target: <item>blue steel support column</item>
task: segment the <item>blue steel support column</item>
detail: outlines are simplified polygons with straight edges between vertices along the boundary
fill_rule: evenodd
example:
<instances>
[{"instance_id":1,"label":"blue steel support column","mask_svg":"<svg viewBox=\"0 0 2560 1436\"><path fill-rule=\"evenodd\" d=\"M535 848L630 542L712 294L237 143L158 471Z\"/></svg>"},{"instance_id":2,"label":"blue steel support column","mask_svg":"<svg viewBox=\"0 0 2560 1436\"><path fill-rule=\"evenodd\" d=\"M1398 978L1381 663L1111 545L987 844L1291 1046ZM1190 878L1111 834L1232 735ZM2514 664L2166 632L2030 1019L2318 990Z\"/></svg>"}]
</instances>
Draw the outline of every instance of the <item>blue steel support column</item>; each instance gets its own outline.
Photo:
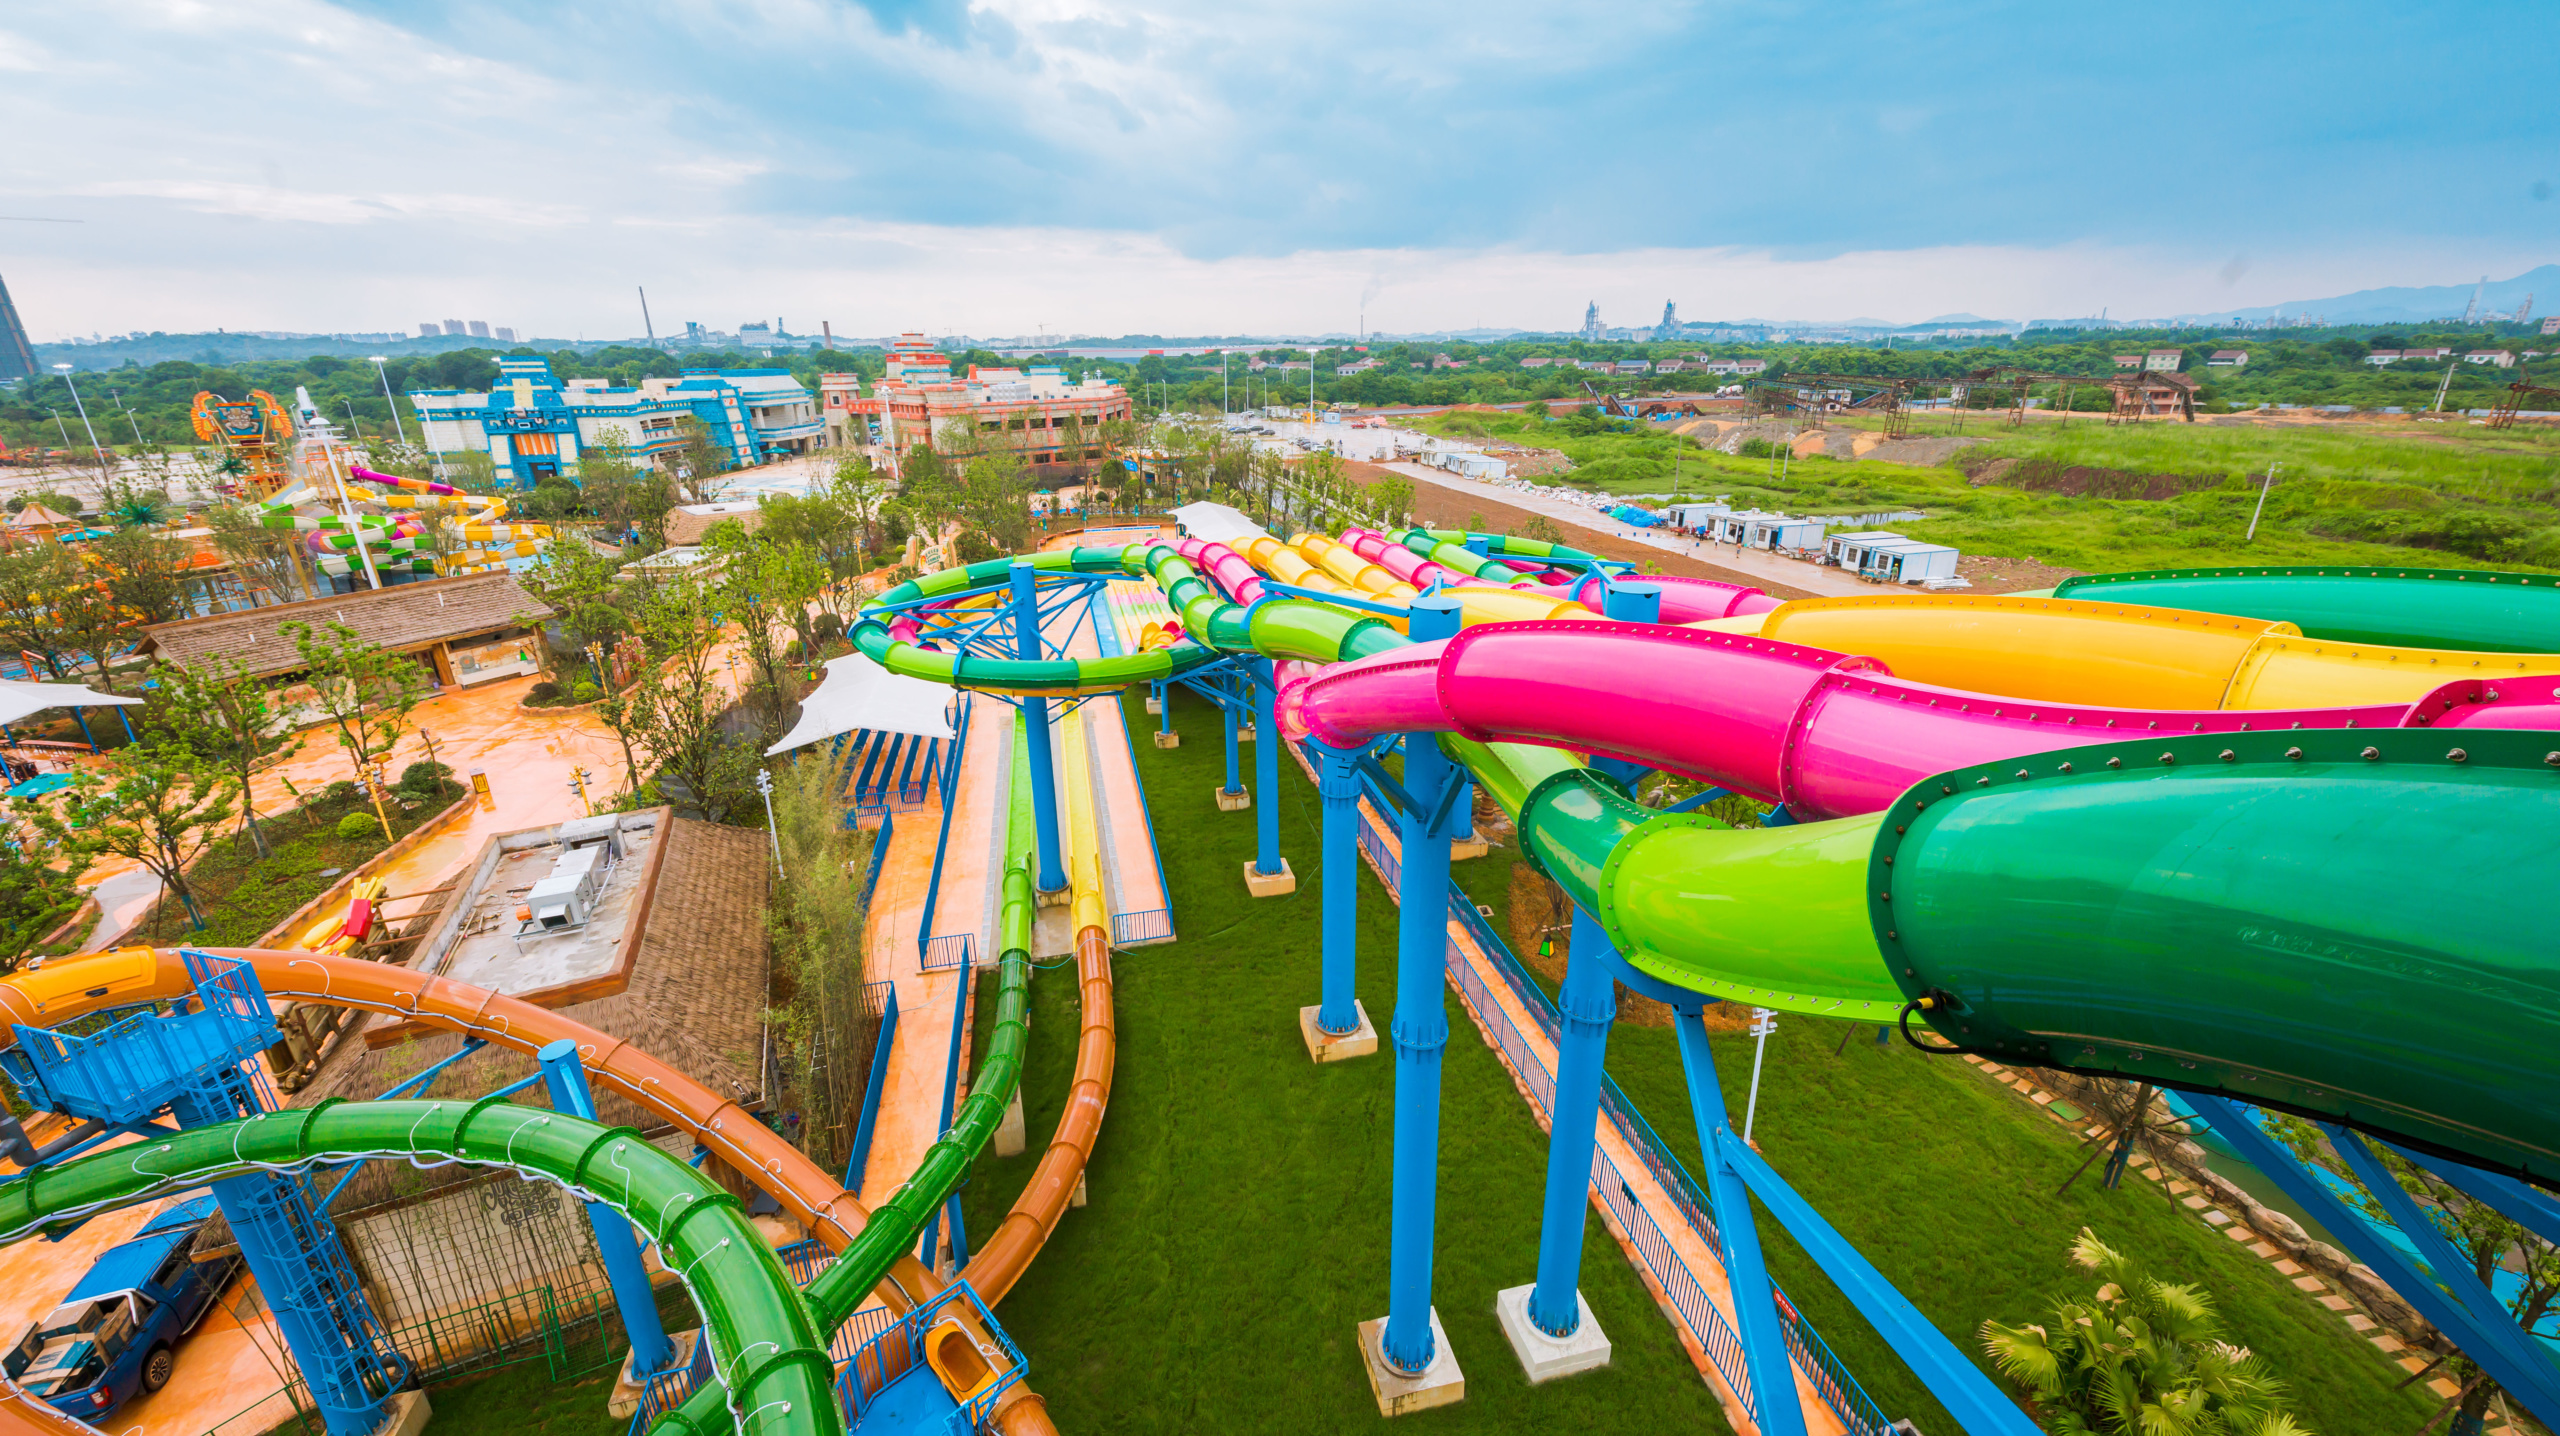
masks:
<instances>
[{"instance_id":1,"label":"blue steel support column","mask_svg":"<svg viewBox=\"0 0 2560 1436\"><path fill-rule=\"evenodd\" d=\"M1067 884L1060 855L1056 784L1048 700L1042 697L1030 697L1020 700L1026 723L1037 857L1035 887L1044 894L1062 892ZM1017 638L1017 657L1037 661L1042 655L1033 569L1029 563L1018 561L1010 567L1010 588Z\"/></svg>"},{"instance_id":2,"label":"blue steel support column","mask_svg":"<svg viewBox=\"0 0 2560 1436\"><path fill-rule=\"evenodd\" d=\"M629 1220L608 1204L589 1201L586 1206L601 1259L632 1348L631 1373L644 1380L667 1365L673 1349L661 1322L645 1263ZM576 1044L565 1038L550 1043L536 1053L554 1109L592 1121L599 1120Z\"/></svg>"},{"instance_id":3,"label":"blue steel support column","mask_svg":"<svg viewBox=\"0 0 2560 1436\"><path fill-rule=\"evenodd\" d=\"M1731 1129L1703 1022L1703 1006L1692 1000L1675 1008L1674 1024L1701 1146L1703 1172L1708 1188L1750 1383L1752 1414L1763 1436L1803 1436L1807 1430L1757 1231L1749 1190L1730 1164L1723 1148L1739 1141Z\"/></svg>"},{"instance_id":4,"label":"blue steel support column","mask_svg":"<svg viewBox=\"0 0 2560 1436\"><path fill-rule=\"evenodd\" d=\"M1560 993L1561 1024L1536 1285L1527 1304L1530 1319L1542 1331L1558 1338L1573 1335L1580 1322L1578 1284L1606 1045L1617 1008L1607 952L1612 946L1603 927L1577 904L1574 911L1567 971Z\"/></svg>"},{"instance_id":5,"label":"blue steel support column","mask_svg":"<svg viewBox=\"0 0 2560 1436\"><path fill-rule=\"evenodd\" d=\"M1321 927L1322 992L1317 1024L1320 1030L1336 1037L1357 1031L1360 1017L1355 1007L1357 966L1356 933L1358 858L1357 848L1359 787L1356 764L1359 749L1338 749L1320 743L1316 744L1322 805L1322 894Z\"/></svg>"},{"instance_id":6,"label":"blue steel support column","mask_svg":"<svg viewBox=\"0 0 2560 1436\"><path fill-rule=\"evenodd\" d=\"M1220 702L1220 708L1226 767L1226 777L1222 792L1231 796L1242 794L1245 790L1241 774L1239 742L1241 723L1236 700ZM1219 683L1223 692L1227 686L1222 678Z\"/></svg>"},{"instance_id":7,"label":"blue steel support column","mask_svg":"<svg viewBox=\"0 0 2560 1436\"><path fill-rule=\"evenodd\" d=\"M1418 733L1405 741L1402 786L1424 810L1406 811L1401 819L1397 1005L1390 1029L1396 1056L1389 1304L1380 1352L1389 1366L1414 1375L1428 1368L1435 1354L1430 1317L1443 1052L1449 1032L1443 997L1450 852L1445 822L1434 832L1427 807L1438 803L1447 784L1465 780L1439 749L1435 734ZM1446 598L1417 599L1410 607L1409 634L1417 643L1453 636L1459 628L1459 604Z\"/></svg>"},{"instance_id":8,"label":"blue steel support column","mask_svg":"<svg viewBox=\"0 0 2560 1436\"><path fill-rule=\"evenodd\" d=\"M1158 706L1160 720L1159 733L1169 734L1173 731L1170 710L1172 686L1171 680L1157 680L1152 685Z\"/></svg>"},{"instance_id":9,"label":"blue steel support column","mask_svg":"<svg viewBox=\"0 0 2560 1436\"><path fill-rule=\"evenodd\" d=\"M1279 874L1284 869L1278 849L1278 768L1280 739L1276 722L1276 674L1271 659L1253 658L1247 678L1256 716L1257 857L1254 871L1267 876Z\"/></svg>"}]
</instances>

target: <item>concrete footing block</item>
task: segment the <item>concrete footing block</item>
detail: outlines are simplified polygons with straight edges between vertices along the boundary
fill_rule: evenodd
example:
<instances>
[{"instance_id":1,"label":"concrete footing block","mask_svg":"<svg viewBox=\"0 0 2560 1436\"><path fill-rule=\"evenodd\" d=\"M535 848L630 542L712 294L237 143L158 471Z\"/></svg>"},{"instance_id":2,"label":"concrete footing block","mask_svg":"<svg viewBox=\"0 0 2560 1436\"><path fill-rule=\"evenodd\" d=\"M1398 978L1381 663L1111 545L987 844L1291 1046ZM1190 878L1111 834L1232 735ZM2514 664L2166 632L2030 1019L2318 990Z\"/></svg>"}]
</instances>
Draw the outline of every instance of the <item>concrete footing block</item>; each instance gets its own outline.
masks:
<instances>
[{"instance_id":1,"label":"concrete footing block","mask_svg":"<svg viewBox=\"0 0 2560 1436\"><path fill-rule=\"evenodd\" d=\"M1471 838L1452 840L1450 857L1452 861L1461 861L1484 856L1490 849L1489 843L1477 838Z\"/></svg>"},{"instance_id":2,"label":"concrete footing block","mask_svg":"<svg viewBox=\"0 0 2560 1436\"><path fill-rule=\"evenodd\" d=\"M425 1390L410 1390L394 1394L386 1404L383 1424L378 1429L378 1436L419 1436L428 1426L432 1413L431 1402ZM635 1394L630 1410L638 1411L639 1401ZM618 1418L627 1417L628 1412L612 1412Z\"/></svg>"},{"instance_id":3,"label":"concrete footing block","mask_svg":"<svg viewBox=\"0 0 2560 1436\"><path fill-rule=\"evenodd\" d=\"M617 1419L627 1419L638 1410L642 1402L648 1373L635 1371L632 1352L626 1352L608 1403L608 1414ZM670 1333L672 1353L669 1359L670 1368L691 1363L701 1333L698 1329ZM655 1243L650 1252L655 1255Z\"/></svg>"},{"instance_id":4,"label":"concrete footing block","mask_svg":"<svg viewBox=\"0 0 2560 1436\"><path fill-rule=\"evenodd\" d=\"M1160 697L1149 695L1144 700L1145 712L1150 715L1160 716L1163 711L1163 701Z\"/></svg>"},{"instance_id":5,"label":"concrete footing block","mask_svg":"<svg viewBox=\"0 0 2560 1436\"><path fill-rule=\"evenodd\" d=\"M1610 1365L1612 1346L1585 1300L1576 1293L1579 1323L1573 1334L1560 1339L1541 1331L1528 1313L1528 1302L1535 1285L1523 1285L1498 1292L1495 1305L1496 1316L1532 1385Z\"/></svg>"},{"instance_id":6,"label":"concrete footing block","mask_svg":"<svg viewBox=\"0 0 2560 1436\"><path fill-rule=\"evenodd\" d=\"M1072 902L1072 886L1063 886L1055 891L1035 891L1036 906L1040 908L1064 908Z\"/></svg>"},{"instance_id":7,"label":"concrete footing block","mask_svg":"<svg viewBox=\"0 0 2560 1436\"><path fill-rule=\"evenodd\" d=\"M1434 1307L1430 1316L1434 1355L1429 1365L1420 1374L1404 1374L1387 1363L1380 1348L1386 1321L1383 1317L1359 1324L1358 1337L1366 1373L1382 1417L1392 1417L1457 1403L1465 1398L1464 1378Z\"/></svg>"},{"instance_id":8,"label":"concrete footing block","mask_svg":"<svg viewBox=\"0 0 2560 1436\"><path fill-rule=\"evenodd\" d=\"M1358 1023L1352 1032L1338 1035L1324 1032L1317 1024L1320 1005L1300 1008L1301 1033L1311 1059L1318 1064L1374 1055L1378 1046L1378 1036L1364 1005L1354 1000Z\"/></svg>"},{"instance_id":9,"label":"concrete footing block","mask_svg":"<svg viewBox=\"0 0 2560 1436\"><path fill-rule=\"evenodd\" d=\"M1080 1171L1076 1185L1071 1194L1069 1204L1071 1208L1082 1208L1087 1205L1089 1199L1086 1173Z\"/></svg>"},{"instance_id":10,"label":"concrete footing block","mask_svg":"<svg viewBox=\"0 0 2560 1436\"><path fill-rule=\"evenodd\" d=\"M1241 789L1231 792L1222 787L1214 790L1215 801L1219 810L1228 812L1248 810L1251 806L1251 793L1249 789Z\"/></svg>"},{"instance_id":11,"label":"concrete footing block","mask_svg":"<svg viewBox=\"0 0 2560 1436\"><path fill-rule=\"evenodd\" d=\"M1238 737L1238 743L1250 743L1256 741L1256 729L1254 725L1248 724L1239 728Z\"/></svg>"},{"instance_id":12,"label":"concrete footing block","mask_svg":"<svg viewBox=\"0 0 2560 1436\"><path fill-rule=\"evenodd\" d=\"M1173 749L1180 747L1180 733L1173 731L1158 731L1153 736L1154 744L1160 749Z\"/></svg>"},{"instance_id":13,"label":"concrete footing block","mask_svg":"<svg viewBox=\"0 0 2560 1436\"><path fill-rule=\"evenodd\" d=\"M1020 1156L1027 1147L1027 1134L1021 1092L1017 1084L993 1138L994 1154L1001 1159Z\"/></svg>"},{"instance_id":14,"label":"concrete footing block","mask_svg":"<svg viewBox=\"0 0 2560 1436\"><path fill-rule=\"evenodd\" d=\"M1296 879L1287 862L1284 858L1277 874L1266 874L1256 871L1255 860L1246 860L1241 866L1250 895L1259 898L1290 894L1296 890Z\"/></svg>"}]
</instances>

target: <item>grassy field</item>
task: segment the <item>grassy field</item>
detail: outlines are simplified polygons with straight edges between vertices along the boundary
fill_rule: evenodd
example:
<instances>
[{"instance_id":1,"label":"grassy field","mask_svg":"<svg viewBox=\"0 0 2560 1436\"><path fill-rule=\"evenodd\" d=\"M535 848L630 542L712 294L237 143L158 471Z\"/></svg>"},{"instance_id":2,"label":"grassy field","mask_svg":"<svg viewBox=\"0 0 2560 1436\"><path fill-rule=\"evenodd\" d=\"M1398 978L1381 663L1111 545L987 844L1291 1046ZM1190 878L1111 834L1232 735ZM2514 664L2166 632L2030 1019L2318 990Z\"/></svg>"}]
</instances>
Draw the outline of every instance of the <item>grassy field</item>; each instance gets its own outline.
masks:
<instances>
[{"instance_id":1,"label":"grassy field","mask_svg":"<svg viewBox=\"0 0 2560 1436\"><path fill-rule=\"evenodd\" d=\"M1815 457L1776 461L1714 454L1660 430L1571 438L1565 421L1453 412L1427 421L1438 432L1563 448L1577 463L1567 480L1574 487L1615 494L1727 495L1733 504L1819 515L1912 507L1931 516L1895 530L1980 553L2096 571L2243 563L2461 567L2560 571L2560 434L2540 427L2495 432L2469 424L2219 423L2109 427L2093 419L2008 430L1994 417L1972 415L1965 432L1982 441L1963 450L1953 465L1927 467ZM1920 432L1941 432L1951 421L1925 417ZM2259 514L2260 491L2271 468L2277 475ZM2151 490L2155 497L2108 497Z\"/></svg>"},{"instance_id":2,"label":"grassy field","mask_svg":"<svg viewBox=\"0 0 2560 1436\"><path fill-rule=\"evenodd\" d=\"M1031 1358L1029 1377L1064 1431L1287 1433L1368 1429L1379 1420L1357 1356L1355 1326L1386 1311L1392 1055L1318 1067L1306 1060L1296 1011L1318 997L1318 804L1293 763L1283 762L1282 844L1300 883L1295 896L1257 901L1245 896L1238 871L1253 849L1253 814L1219 814L1210 799L1224 772L1212 711L1179 693L1174 716L1187 744L1170 752L1140 746L1141 772L1170 880L1180 942L1132 950L1115 958L1120 1049L1111 1108L1090 1172L1091 1205L1069 1215L999 1314ZM1508 1077L1450 997L1435 1284L1436 1306L1469 1382L1464 1404L1399 1420L1417 1431L1726 1430L1719 1410L1618 1250L1594 1221L1586 1237L1584 1293L1617 1347L1612 1369L1531 1389L1491 1314L1495 1291L1532 1280L1545 1140ZM1017 1195L1058 1116L1072 1065L1076 997L1071 966L1036 979L1025 1102L1032 1148L1020 1159L982 1159L963 1195L973 1239L983 1239ZM1394 908L1363 871L1361 998L1381 1029L1392 1014ZM1498 857L1459 865L1470 881L1499 883ZM1134 695L1126 700L1133 731L1153 726Z\"/></svg>"},{"instance_id":3,"label":"grassy field","mask_svg":"<svg viewBox=\"0 0 2560 1436\"><path fill-rule=\"evenodd\" d=\"M1253 848L1250 814L1219 815L1208 798L1222 771L1211 712L1182 694L1175 703L1185 748L1139 753L1183 940L1121 954L1115 962L1121 1047L1111 1114L1091 1172L1092 1206L1071 1214L1000 1314L1032 1358L1031 1378L1066 1429L1272 1431L1349 1429L1375 1419L1353 1346L1353 1326L1384 1311L1392 1067L1385 1057L1318 1069L1306 1062L1293 1019L1316 992L1318 860L1315 795L1292 764L1284 764L1283 847L1301 881L1295 897L1253 902L1234 876ZM1964 1350L1983 1319L2033 1320L2058 1293L2087 1293L2064 1248L2082 1224L2218 1298L2232 1338L2267 1354L2295 1387L2300 1412L2318 1432L2414 1429L2432 1405L2422 1394L2389 1390L2402 1373L2269 1269L2140 1181L2111 1194L2084 1179L2067 1198L2051 1196L2079 1157L2063 1128L1965 1066L1890 1047L1834 1024L1786 1018L1771 1041L1757 1135L1770 1159ZM1489 1312L1493 1291L1532 1279L1544 1141L1527 1108L1450 997L1436 1296L1470 1383L1464 1406L1412 1419L1431 1430L1509 1431L1564 1424L1599 1432L1724 1425L1625 1260L1594 1221L1586 1241L1585 1292L1618 1347L1613 1370L1543 1388L1527 1388ZM981 1160L964 1194L973 1238L984 1239L1020 1189L1057 1118L1072 1064L1075 992L1064 966L1037 979L1025 1108L1033 1143L1022 1158ZM1762 1220L1776 1274L1886 1411L1938 1432L1954 1425L1782 1230ZM1612 1038L1610 1069L1687 1161L1697 1152L1671 1032L1621 1025ZM1391 1011L1393 907L1367 874L1362 879L1363 1000L1382 1025ZM1508 868L1500 850L1455 871L1506 931ZM1736 1117L1746 1094L1749 1053L1740 1038L1717 1040Z\"/></svg>"},{"instance_id":4,"label":"grassy field","mask_svg":"<svg viewBox=\"0 0 2560 1436\"><path fill-rule=\"evenodd\" d=\"M259 861L245 834L217 842L187 870L207 927L194 929L182 904L165 897L134 940L212 946L248 946L272 926L390 845L376 821L358 837L340 837L335 827L351 813L374 814L373 806L346 783L342 794L318 793L304 806L259 819L273 850L270 857ZM439 793L402 791L386 804L395 835L404 836L437 815L468 791L461 783L446 778Z\"/></svg>"}]
</instances>

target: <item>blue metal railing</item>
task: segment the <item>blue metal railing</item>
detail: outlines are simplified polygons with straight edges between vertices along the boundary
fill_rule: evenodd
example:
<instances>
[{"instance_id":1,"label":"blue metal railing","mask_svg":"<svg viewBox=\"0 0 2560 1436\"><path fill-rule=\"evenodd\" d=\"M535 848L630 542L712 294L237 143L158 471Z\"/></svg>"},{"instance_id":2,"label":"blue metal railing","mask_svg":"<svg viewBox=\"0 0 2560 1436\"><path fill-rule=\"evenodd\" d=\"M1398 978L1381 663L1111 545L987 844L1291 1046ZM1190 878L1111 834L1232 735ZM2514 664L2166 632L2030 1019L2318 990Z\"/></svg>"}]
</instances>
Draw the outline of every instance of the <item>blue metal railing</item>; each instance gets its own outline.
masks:
<instances>
[{"instance_id":1,"label":"blue metal railing","mask_svg":"<svg viewBox=\"0 0 2560 1436\"><path fill-rule=\"evenodd\" d=\"M919 952L928 968L932 967L935 947L944 940L932 935L955 805L957 781L968 736L972 705L969 695L964 695L960 704L949 759L943 766L941 784L941 803L942 813L932 869L918 927Z\"/></svg>"},{"instance_id":2,"label":"blue metal railing","mask_svg":"<svg viewBox=\"0 0 2560 1436\"><path fill-rule=\"evenodd\" d=\"M940 935L925 942L922 949L921 967L926 971L934 971L971 966L974 934L961 933Z\"/></svg>"},{"instance_id":3,"label":"blue metal railing","mask_svg":"<svg viewBox=\"0 0 2560 1436\"><path fill-rule=\"evenodd\" d=\"M883 982L872 985L883 989L883 1016L869 1068L861 1111L842 1183L848 1190L859 1192L874 1136L882 1089L899 1019L899 1007L894 983Z\"/></svg>"},{"instance_id":4,"label":"blue metal railing","mask_svg":"<svg viewBox=\"0 0 2560 1436\"><path fill-rule=\"evenodd\" d=\"M884 815L881 825L873 836L871 853L867 865L862 894L863 905L868 908L875 892L886 856L889 851L894 829L894 815Z\"/></svg>"}]
</instances>

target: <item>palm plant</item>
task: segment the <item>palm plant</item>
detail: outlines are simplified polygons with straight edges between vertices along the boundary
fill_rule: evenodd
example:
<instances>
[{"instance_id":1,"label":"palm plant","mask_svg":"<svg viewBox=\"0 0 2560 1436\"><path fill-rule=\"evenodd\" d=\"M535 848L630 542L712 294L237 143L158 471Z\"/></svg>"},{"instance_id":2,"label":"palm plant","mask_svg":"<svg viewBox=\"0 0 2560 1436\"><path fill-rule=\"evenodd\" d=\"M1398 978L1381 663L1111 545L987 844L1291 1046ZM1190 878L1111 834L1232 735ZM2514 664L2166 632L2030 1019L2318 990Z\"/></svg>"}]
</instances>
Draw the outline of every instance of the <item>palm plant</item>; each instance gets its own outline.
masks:
<instances>
[{"instance_id":1,"label":"palm plant","mask_svg":"<svg viewBox=\"0 0 2560 1436\"><path fill-rule=\"evenodd\" d=\"M2084 1227L2071 1248L2071 1259L2101 1276L2102 1284L2090 1300L2058 1300L2047 1323L2011 1326L1985 1321L1982 1331L1985 1348L1995 1365L2035 1401L2044 1428L2056 1436L2309 1436L2309 1430L2280 1405L2286 1388L2249 1349L2221 1339L2211 1299L2192 1285L2155 1279Z\"/></svg>"}]
</instances>

